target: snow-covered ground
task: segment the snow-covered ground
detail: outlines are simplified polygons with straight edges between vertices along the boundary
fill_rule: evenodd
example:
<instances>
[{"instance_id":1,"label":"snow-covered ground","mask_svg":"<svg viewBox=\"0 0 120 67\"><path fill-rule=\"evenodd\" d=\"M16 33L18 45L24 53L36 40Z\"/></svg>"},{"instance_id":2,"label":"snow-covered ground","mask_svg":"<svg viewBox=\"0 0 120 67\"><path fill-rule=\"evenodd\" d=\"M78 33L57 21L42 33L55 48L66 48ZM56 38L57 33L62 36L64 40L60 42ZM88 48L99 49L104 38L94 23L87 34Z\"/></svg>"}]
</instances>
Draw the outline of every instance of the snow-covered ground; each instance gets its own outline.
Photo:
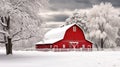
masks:
<instances>
[{"instance_id":1,"label":"snow-covered ground","mask_svg":"<svg viewBox=\"0 0 120 67\"><path fill-rule=\"evenodd\" d=\"M101 51L85 52L73 52L75 51L71 52L48 52L32 51L16 51L12 52L15 54L11 55L8 55L10 56L5 55L5 50L0 50L0 67L120 67L120 51L105 51L107 52Z\"/></svg>"}]
</instances>

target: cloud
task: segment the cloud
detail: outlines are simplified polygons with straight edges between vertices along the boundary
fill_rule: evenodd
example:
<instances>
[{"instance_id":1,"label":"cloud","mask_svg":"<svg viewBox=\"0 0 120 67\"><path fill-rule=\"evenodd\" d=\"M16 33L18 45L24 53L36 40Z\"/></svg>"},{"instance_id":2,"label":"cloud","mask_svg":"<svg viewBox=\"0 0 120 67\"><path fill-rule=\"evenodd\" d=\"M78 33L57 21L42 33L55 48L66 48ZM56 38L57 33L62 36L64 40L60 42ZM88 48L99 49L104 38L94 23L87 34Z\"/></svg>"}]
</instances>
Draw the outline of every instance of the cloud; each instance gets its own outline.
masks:
<instances>
[{"instance_id":1,"label":"cloud","mask_svg":"<svg viewBox=\"0 0 120 67\"><path fill-rule=\"evenodd\" d=\"M65 19L69 17L69 16L73 14L72 13L75 9L79 9L83 8L81 9L90 8L92 7L92 5L101 3L102 2L110 2L114 5L112 6L119 7L120 7L120 0L50 0L49 3L50 3L50 7L49 10L47 10L40 12L39 16L40 14L46 22L65 22Z\"/></svg>"},{"instance_id":2,"label":"cloud","mask_svg":"<svg viewBox=\"0 0 120 67\"><path fill-rule=\"evenodd\" d=\"M92 5L89 0L50 0L50 4L52 4L51 9L58 10L62 10L67 9L71 10L83 8L87 8L92 6Z\"/></svg>"},{"instance_id":3,"label":"cloud","mask_svg":"<svg viewBox=\"0 0 120 67\"><path fill-rule=\"evenodd\" d=\"M59 14L61 15L52 15L53 18L50 18L46 20L48 21L52 21L61 22L65 22L65 20L70 16L63 14Z\"/></svg>"},{"instance_id":4,"label":"cloud","mask_svg":"<svg viewBox=\"0 0 120 67\"><path fill-rule=\"evenodd\" d=\"M44 18L47 23L47 21L49 22L53 21L52 22L54 21L55 22L65 22L66 19L71 15L72 15L73 11L67 10L56 11L46 10L47 11L40 12L39 15L43 18Z\"/></svg>"},{"instance_id":5,"label":"cloud","mask_svg":"<svg viewBox=\"0 0 120 67\"><path fill-rule=\"evenodd\" d=\"M115 7L120 7L120 0L100 0L100 2L108 2L113 3L111 4Z\"/></svg>"},{"instance_id":6,"label":"cloud","mask_svg":"<svg viewBox=\"0 0 120 67\"><path fill-rule=\"evenodd\" d=\"M102 2L109 2L113 4L113 6L118 7L120 7L120 0L50 0L50 4L53 6L49 7L54 10L62 10L67 9L71 10L84 8L88 8L92 7L92 5L101 3Z\"/></svg>"}]
</instances>

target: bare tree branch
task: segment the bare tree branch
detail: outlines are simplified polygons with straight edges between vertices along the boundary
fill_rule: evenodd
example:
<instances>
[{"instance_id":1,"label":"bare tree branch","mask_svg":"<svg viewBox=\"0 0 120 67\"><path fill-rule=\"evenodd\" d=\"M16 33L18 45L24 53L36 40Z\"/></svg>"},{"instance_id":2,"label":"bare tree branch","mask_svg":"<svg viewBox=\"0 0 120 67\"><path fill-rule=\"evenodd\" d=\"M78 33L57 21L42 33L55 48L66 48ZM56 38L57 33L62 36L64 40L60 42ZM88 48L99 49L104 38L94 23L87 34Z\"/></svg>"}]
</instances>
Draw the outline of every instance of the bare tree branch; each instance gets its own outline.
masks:
<instances>
[{"instance_id":1,"label":"bare tree branch","mask_svg":"<svg viewBox=\"0 0 120 67\"><path fill-rule=\"evenodd\" d=\"M5 43L5 41L0 41L0 43Z\"/></svg>"},{"instance_id":2,"label":"bare tree branch","mask_svg":"<svg viewBox=\"0 0 120 67\"><path fill-rule=\"evenodd\" d=\"M14 34L13 34L12 38L19 34L19 33L23 31L21 30L19 31Z\"/></svg>"},{"instance_id":3,"label":"bare tree branch","mask_svg":"<svg viewBox=\"0 0 120 67\"><path fill-rule=\"evenodd\" d=\"M21 38L11 41L13 42L22 40L26 40L30 38L34 37L36 36L30 36L26 38Z\"/></svg>"},{"instance_id":4,"label":"bare tree branch","mask_svg":"<svg viewBox=\"0 0 120 67\"><path fill-rule=\"evenodd\" d=\"M0 23L4 26L8 26L6 24L0 21Z\"/></svg>"},{"instance_id":5,"label":"bare tree branch","mask_svg":"<svg viewBox=\"0 0 120 67\"><path fill-rule=\"evenodd\" d=\"M6 27L7 25L5 22L4 18L2 16L1 18L1 22L0 20L1 25Z\"/></svg>"},{"instance_id":6,"label":"bare tree branch","mask_svg":"<svg viewBox=\"0 0 120 67\"><path fill-rule=\"evenodd\" d=\"M6 34L6 32L2 30L0 30L0 33L5 34Z\"/></svg>"}]
</instances>

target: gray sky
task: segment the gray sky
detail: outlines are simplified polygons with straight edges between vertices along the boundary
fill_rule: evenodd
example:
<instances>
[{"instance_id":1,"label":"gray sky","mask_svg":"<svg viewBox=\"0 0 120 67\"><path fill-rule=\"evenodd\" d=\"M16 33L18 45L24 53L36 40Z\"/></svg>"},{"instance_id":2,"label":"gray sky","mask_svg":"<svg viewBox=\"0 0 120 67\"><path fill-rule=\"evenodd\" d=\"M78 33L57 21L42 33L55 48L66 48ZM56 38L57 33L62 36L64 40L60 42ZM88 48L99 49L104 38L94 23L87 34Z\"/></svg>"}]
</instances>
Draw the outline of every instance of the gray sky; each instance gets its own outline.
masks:
<instances>
[{"instance_id":1,"label":"gray sky","mask_svg":"<svg viewBox=\"0 0 120 67\"><path fill-rule=\"evenodd\" d=\"M110 2L114 5L112 6L119 7L120 5L120 0L50 0L50 4L54 6L51 7L51 9L55 10L66 9L74 10L75 9L88 8L92 7L92 5L97 4L99 4L101 2Z\"/></svg>"},{"instance_id":2,"label":"gray sky","mask_svg":"<svg viewBox=\"0 0 120 67\"><path fill-rule=\"evenodd\" d=\"M108 2L112 3L114 7L120 7L120 0L51 0L49 1L50 5L51 5L49 10L47 12L46 10L45 16L46 14L45 19L46 17L46 22L64 22L66 18L67 18L72 14L72 10L73 11L76 9L80 9L91 8L92 6L92 5L101 3L102 2Z\"/></svg>"}]
</instances>

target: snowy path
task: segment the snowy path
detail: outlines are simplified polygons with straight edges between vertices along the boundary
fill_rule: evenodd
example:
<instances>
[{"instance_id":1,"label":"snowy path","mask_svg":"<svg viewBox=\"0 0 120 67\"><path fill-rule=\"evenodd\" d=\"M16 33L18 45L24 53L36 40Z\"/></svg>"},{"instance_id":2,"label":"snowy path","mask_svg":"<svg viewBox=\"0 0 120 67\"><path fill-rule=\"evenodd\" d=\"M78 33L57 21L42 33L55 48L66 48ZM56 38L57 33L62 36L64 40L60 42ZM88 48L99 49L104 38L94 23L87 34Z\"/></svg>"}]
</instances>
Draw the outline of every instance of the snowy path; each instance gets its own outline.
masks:
<instances>
[{"instance_id":1,"label":"snowy path","mask_svg":"<svg viewBox=\"0 0 120 67\"><path fill-rule=\"evenodd\" d=\"M5 51L1 51L0 49L0 67L120 67L120 53L119 51L111 52L101 52L103 51L95 52L46 52L30 51L32 52L28 51L14 51L14 54L9 56L7 56L5 55Z\"/></svg>"}]
</instances>

